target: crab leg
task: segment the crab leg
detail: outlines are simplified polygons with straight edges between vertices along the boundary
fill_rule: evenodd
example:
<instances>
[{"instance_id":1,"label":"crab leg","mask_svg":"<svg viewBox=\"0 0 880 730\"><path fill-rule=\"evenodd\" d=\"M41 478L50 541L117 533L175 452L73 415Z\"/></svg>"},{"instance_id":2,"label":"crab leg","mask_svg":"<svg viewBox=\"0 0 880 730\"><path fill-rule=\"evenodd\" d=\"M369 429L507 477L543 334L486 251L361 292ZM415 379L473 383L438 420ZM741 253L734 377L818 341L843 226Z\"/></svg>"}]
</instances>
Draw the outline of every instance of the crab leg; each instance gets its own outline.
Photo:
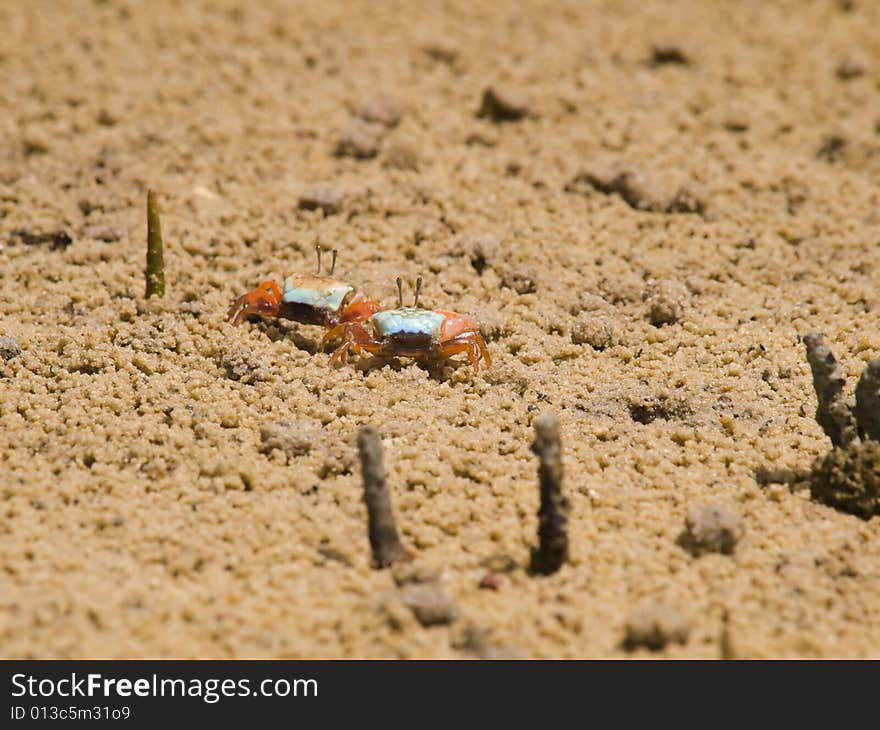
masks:
<instances>
[{"instance_id":1,"label":"crab leg","mask_svg":"<svg viewBox=\"0 0 880 730\"><path fill-rule=\"evenodd\" d=\"M340 358L344 362L346 362L348 350L352 349L359 355L363 349L371 353L375 354L381 351L383 347L383 343L373 338L369 332L360 324L348 324L344 326L343 335L345 340L339 348L333 352L328 362L328 366L332 367Z\"/></svg>"},{"instance_id":2,"label":"crab leg","mask_svg":"<svg viewBox=\"0 0 880 730\"><path fill-rule=\"evenodd\" d=\"M484 339L480 333L474 333L473 339L484 361L486 367L491 366L492 363L488 348Z\"/></svg>"},{"instance_id":3,"label":"crab leg","mask_svg":"<svg viewBox=\"0 0 880 730\"><path fill-rule=\"evenodd\" d=\"M441 344L440 349L444 359L460 353L465 352L476 373L479 368L478 362L480 357L475 354L475 347L471 342L465 341L453 341Z\"/></svg>"},{"instance_id":4,"label":"crab leg","mask_svg":"<svg viewBox=\"0 0 880 730\"><path fill-rule=\"evenodd\" d=\"M467 354L470 363L473 367L476 373L479 369L479 362L481 358L485 358L488 366L490 362L485 344L479 334L473 333L467 333L467 334L441 344L440 349L444 357L450 357L456 354L464 352Z\"/></svg>"}]
</instances>

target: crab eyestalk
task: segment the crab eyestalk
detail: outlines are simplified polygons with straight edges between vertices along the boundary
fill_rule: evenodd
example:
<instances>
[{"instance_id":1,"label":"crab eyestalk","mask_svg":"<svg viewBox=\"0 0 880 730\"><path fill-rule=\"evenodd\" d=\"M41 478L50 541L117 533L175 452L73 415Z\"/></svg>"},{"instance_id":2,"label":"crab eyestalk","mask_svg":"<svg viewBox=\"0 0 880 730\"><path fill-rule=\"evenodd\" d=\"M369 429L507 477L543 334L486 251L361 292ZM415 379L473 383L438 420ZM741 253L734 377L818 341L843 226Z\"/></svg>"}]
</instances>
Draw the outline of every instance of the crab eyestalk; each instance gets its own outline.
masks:
<instances>
[{"instance_id":1,"label":"crab eyestalk","mask_svg":"<svg viewBox=\"0 0 880 730\"><path fill-rule=\"evenodd\" d=\"M148 190L147 197L147 240L146 275L146 286L145 297L150 298L153 294L163 298L165 291L165 284L163 250L158 207L155 191Z\"/></svg>"},{"instance_id":2,"label":"crab eyestalk","mask_svg":"<svg viewBox=\"0 0 880 730\"><path fill-rule=\"evenodd\" d=\"M317 261L316 276L322 274L322 253L324 249L320 244L316 244L315 248ZM335 248L332 249L332 260L328 275L328 276L332 277L334 273L338 254L338 250Z\"/></svg>"}]
</instances>

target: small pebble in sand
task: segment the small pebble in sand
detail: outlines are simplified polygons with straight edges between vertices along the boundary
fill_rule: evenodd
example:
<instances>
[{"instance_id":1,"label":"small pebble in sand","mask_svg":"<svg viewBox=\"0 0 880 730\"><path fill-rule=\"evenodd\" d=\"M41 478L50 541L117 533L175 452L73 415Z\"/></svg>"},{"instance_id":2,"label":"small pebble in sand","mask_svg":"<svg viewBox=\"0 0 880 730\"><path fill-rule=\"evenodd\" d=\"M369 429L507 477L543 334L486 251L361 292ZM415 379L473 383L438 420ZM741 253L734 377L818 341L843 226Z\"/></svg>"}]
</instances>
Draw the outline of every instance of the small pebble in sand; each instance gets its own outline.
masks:
<instances>
[{"instance_id":1,"label":"small pebble in sand","mask_svg":"<svg viewBox=\"0 0 880 730\"><path fill-rule=\"evenodd\" d=\"M589 168L575 176L565 187L566 192L585 194L591 189L610 195L616 193L633 209L656 213L692 213L703 215L707 206L705 194L701 187L693 181L679 176L656 172L628 163L611 160L596 160L591 162Z\"/></svg>"},{"instance_id":2,"label":"small pebble in sand","mask_svg":"<svg viewBox=\"0 0 880 730\"><path fill-rule=\"evenodd\" d=\"M374 157L378 154L385 129L384 125L355 119L348 126L341 135L336 150L337 156L347 156L359 159L368 159Z\"/></svg>"},{"instance_id":3,"label":"small pebble in sand","mask_svg":"<svg viewBox=\"0 0 880 730\"><path fill-rule=\"evenodd\" d=\"M343 551L327 546L318 548L317 553L327 560L340 563L347 567L352 567L354 563L350 556Z\"/></svg>"},{"instance_id":4,"label":"small pebble in sand","mask_svg":"<svg viewBox=\"0 0 880 730\"><path fill-rule=\"evenodd\" d=\"M312 424L301 422L284 422L271 423L261 426L260 431L261 444L258 448L259 453L268 454L277 449L284 453L288 460L308 454L316 441L320 440L320 432Z\"/></svg>"},{"instance_id":5,"label":"small pebble in sand","mask_svg":"<svg viewBox=\"0 0 880 730\"><path fill-rule=\"evenodd\" d=\"M396 631L403 631L413 627L414 623L411 611L401 598L398 592L396 591L381 597L378 606L390 628Z\"/></svg>"},{"instance_id":6,"label":"small pebble in sand","mask_svg":"<svg viewBox=\"0 0 880 730\"><path fill-rule=\"evenodd\" d=\"M751 125L751 121L746 110L737 109L730 111L724 115L721 121L722 127L729 132L740 133L747 131Z\"/></svg>"},{"instance_id":7,"label":"small pebble in sand","mask_svg":"<svg viewBox=\"0 0 880 730\"><path fill-rule=\"evenodd\" d=\"M419 157L418 152L413 145L403 141L396 141L388 144L383 157L382 163L385 168L395 169L405 171L418 171L419 167Z\"/></svg>"},{"instance_id":8,"label":"small pebble in sand","mask_svg":"<svg viewBox=\"0 0 880 730\"><path fill-rule=\"evenodd\" d=\"M527 658L527 654L517 647L498 643L492 636L492 629L478 625L471 621L461 621L450 629L450 643L451 647L467 656L483 659L498 660L523 659Z\"/></svg>"},{"instance_id":9,"label":"small pebble in sand","mask_svg":"<svg viewBox=\"0 0 880 730\"><path fill-rule=\"evenodd\" d=\"M47 232L37 232L22 229L11 232L11 240L18 240L26 246L40 245L47 244L52 251L65 249L73 243L71 236L65 230L59 230Z\"/></svg>"},{"instance_id":10,"label":"small pebble in sand","mask_svg":"<svg viewBox=\"0 0 880 730\"><path fill-rule=\"evenodd\" d=\"M515 571L519 566L517 561L513 556L503 553L497 553L488 557L481 561L480 565L485 568L491 573L509 573Z\"/></svg>"},{"instance_id":11,"label":"small pebble in sand","mask_svg":"<svg viewBox=\"0 0 880 730\"><path fill-rule=\"evenodd\" d=\"M623 271L619 273L603 276L599 283L604 297L601 304L596 303L596 308L607 308L609 303L613 305L622 304L632 304L643 300L645 296L645 285L643 277L633 271Z\"/></svg>"},{"instance_id":12,"label":"small pebble in sand","mask_svg":"<svg viewBox=\"0 0 880 730\"><path fill-rule=\"evenodd\" d=\"M323 460L318 470L318 476L322 479L349 474L353 472L357 460L355 450L351 444L343 441L331 441L323 442L324 449Z\"/></svg>"},{"instance_id":13,"label":"small pebble in sand","mask_svg":"<svg viewBox=\"0 0 880 730\"><path fill-rule=\"evenodd\" d=\"M614 339L614 331L610 318L600 314L590 313L582 316L573 327L571 334L572 343L578 345L590 345L594 350L601 351L611 346Z\"/></svg>"},{"instance_id":14,"label":"small pebble in sand","mask_svg":"<svg viewBox=\"0 0 880 730\"><path fill-rule=\"evenodd\" d=\"M226 352L222 357L220 363L225 371L228 378L250 385L268 378L268 374L265 368L255 354L249 348L241 348Z\"/></svg>"},{"instance_id":15,"label":"small pebble in sand","mask_svg":"<svg viewBox=\"0 0 880 730\"><path fill-rule=\"evenodd\" d=\"M113 243L124 238L126 234L125 229L121 226L110 224L103 224L99 222L98 223L83 225L82 232L83 237L92 239L106 243Z\"/></svg>"},{"instance_id":16,"label":"small pebble in sand","mask_svg":"<svg viewBox=\"0 0 880 730\"><path fill-rule=\"evenodd\" d=\"M0 359L7 361L11 360L19 356L22 351L19 343L16 338L9 336L2 336L0 339Z\"/></svg>"},{"instance_id":17,"label":"small pebble in sand","mask_svg":"<svg viewBox=\"0 0 880 730\"><path fill-rule=\"evenodd\" d=\"M449 65L454 65L460 56L461 50L455 42L445 39L429 42L421 49L431 60Z\"/></svg>"},{"instance_id":18,"label":"small pebble in sand","mask_svg":"<svg viewBox=\"0 0 880 730\"><path fill-rule=\"evenodd\" d=\"M482 275L487 267L491 268L495 259L499 256L500 246L499 242L493 235L483 234L465 233L458 241L453 252L457 255L464 255L469 257L472 266L478 275Z\"/></svg>"},{"instance_id":19,"label":"small pebble in sand","mask_svg":"<svg viewBox=\"0 0 880 730\"><path fill-rule=\"evenodd\" d=\"M332 215L341 211L344 203L344 193L342 189L336 186L328 185L318 185L305 190L300 196L298 202L298 208L306 210L312 210L321 209L325 215Z\"/></svg>"},{"instance_id":20,"label":"small pebble in sand","mask_svg":"<svg viewBox=\"0 0 880 730\"><path fill-rule=\"evenodd\" d=\"M469 146L476 146L490 148L497 146L500 140L500 135L495 130L479 129L468 134L465 139L465 144Z\"/></svg>"},{"instance_id":21,"label":"small pebble in sand","mask_svg":"<svg viewBox=\"0 0 880 730\"><path fill-rule=\"evenodd\" d=\"M478 625L471 621L462 621L450 631L450 644L454 649L478 656L484 658L485 649L489 646L492 630L483 626Z\"/></svg>"},{"instance_id":22,"label":"small pebble in sand","mask_svg":"<svg viewBox=\"0 0 880 730\"><path fill-rule=\"evenodd\" d=\"M662 43L654 46L652 50L651 63L652 66L670 65L688 65L691 63L689 55L685 50L678 45L670 43Z\"/></svg>"},{"instance_id":23,"label":"small pebble in sand","mask_svg":"<svg viewBox=\"0 0 880 730\"><path fill-rule=\"evenodd\" d=\"M685 520L686 528L679 539L679 544L695 557L707 553L714 552L729 555L733 553L736 545L745 533L741 518L734 512L725 506L716 504L697 504L689 508Z\"/></svg>"},{"instance_id":24,"label":"small pebble in sand","mask_svg":"<svg viewBox=\"0 0 880 730\"><path fill-rule=\"evenodd\" d=\"M692 409L687 400L670 396L663 392L655 394L647 395L627 400L627 406L631 418L636 422L646 425L658 420L665 421L680 421L693 413Z\"/></svg>"},{"instance_id":25,"label":"small pebble in sand","mask_svg":"<svg viewBox=\"0 0 880 730\"><path fill-rule=\"evenodd\" d=\"M690 627L688 620L675 608L653 601L647 601L637 606L627 621L625 629L624 648L630 651L642 647L658 652L671 643L685 644L688 638Z\"/></svg>"},{"instance_id":26,"label":"small pebble in sand","mask_svg":"<svg viewBox=\"0 0 880 730\"><path fill-rule=\"evenodd\" d=\"M832 133L822 137L816 153L816 158L829 163L835 163L842 157L848 145L848 141L847 137L839 133Z\"/></svg>"},{"instance_id":27,"label":"small pebble in sand","mask_svg":"<svg viewBox=\"0 0 880 730\"><path fill-rule=\"evenodd\" d=\"M419 223L413 232L413 243L417 246L427 242L435 241L446 236L446 230L444 226L436 220L426 219Z\"/></svg>"},{"instance_id":28,"label":"small pebble in sand","mask_svg":"<svg viewBox=\"0 0 880 730\"><path fill-rule=\"evenodd\" d=\"M864 58L859 55L851 55L843 59L838 65L835 70L835 74L838 79L842 81L849 81L863 76L866 72L867 68L867 64Z\"/></svg>"},{"instance_id":29,"label":"small pebble in sand","mask_svg":"<svg viewBox=\"0 0 880 730\"><path fill-rule=\"evenodd\" d=\"M22 141L22 151L26 157L47 154L51 149L51 145L49 140L45 135L38 132L29 132Z\"/></svg>"},{"instance_id":30,"label":"small pebble in sand","mask_svg":"<svg viewBox=\"0 0 880 730\"><path fill-rule=\"evenodd\" d=\"M402 586L413 583L429 583L438 581L440 577L440 571L434 566L421 560L415 560L411 561L402 561L394 563L391 573L394 580L398 586Z\"/></svg>"},{"instance_id":31,"label":"small pebble in sand","mask_svg":"<svg viewBox=\"0 0 880 730\"><path fill-rule=\"evenodd\" d=\"M649 285L646 289L644 297L648 307L649 322L656 327L673 324L681 320L684 313L685 306L689 298L689 293L685 285L675 280L662 280Z\"/></svg>"},{"instance_id":32,"label":"small pebble in sand","mask_svg":"<svg viewBox=\"0 0 880 730\"><path fill-rule=\"evenodd\" d=\"M478 116L490 119L494 121L514 121L522 119L529 114L529 106L527 100L517 91L508 88L490 87L484 91L481 106L478 112Z\"/></svg>"},{"instance_id":33,"label":"small pebble in sand","mask_svg":"<svg viewBox=\"0 0 880 730\"><path fill-rule=\"evenodd\" d=\"M444 625L451 623L457 619L460 614L460 609L453 599L449 596L437 582L430 582L426 583L408 583L401 590L401 597L404 603L410 608L417 619L424 626Z\"/></svg>"},{"instance_id":34,"label":"small pebble in sand","mask_svg":"<svg viewBox=\"0 0 880 730\"><path fill-rule=\"evenodd\" d=\"M410 608L420 623L425 626L447 624L453 622L460 614L460 610L456 603L444 590L440 582L440 572L435 566L417 559L410 561L398 561L393 564L391 572L396 585L400 588L399 595L404 604Z\"/></svg>"},{"instance_id":35,"label":"small pebble in sand","mask_svg":"<svg viewBox=\"0 0 880 730\"><path fill-rule=\"evenodd\" d=\"M403 114L403 107L399 100L392 96L384 93L377 93L362 100L355 111L357 116L367 122L377 123L389 128L395 127L400 121Z\"/></svg>"},{"instance_id":36,"label":"small pebble in sand","mask_svg":"<svg viewBox=\"0 0 880 730\"><path fill-rule=\"evenodd\" d=\"M521 295L533 293L537 290L537 282L538 276L536 270L528 266L524 266L504 265L499 272L501 279L501 286L512 290Z\"/></svg>"}]
</instances>

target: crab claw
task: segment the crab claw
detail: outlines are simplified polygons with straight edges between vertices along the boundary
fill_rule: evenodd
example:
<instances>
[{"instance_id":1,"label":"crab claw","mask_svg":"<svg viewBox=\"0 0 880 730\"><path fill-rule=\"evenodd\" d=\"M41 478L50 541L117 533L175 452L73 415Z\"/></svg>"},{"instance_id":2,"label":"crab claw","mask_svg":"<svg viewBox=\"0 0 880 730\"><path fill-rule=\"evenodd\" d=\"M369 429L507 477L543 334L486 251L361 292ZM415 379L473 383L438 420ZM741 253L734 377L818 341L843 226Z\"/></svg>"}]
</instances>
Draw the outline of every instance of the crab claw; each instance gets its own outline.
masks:
<instances>
[{"instance_id":1,"label":"crab claw","mask_svg":"<svg viewBox=\"0 0 880 730\"><path fill-rule=\"evenodd\" d=\"M257 314L273 316L277 315L281 305L281 291L277 283L273 281L267 281L254 290L237 298L227 310L226 321L236 326L242 322L251 314Z\"/></svg>"}]
</instances>

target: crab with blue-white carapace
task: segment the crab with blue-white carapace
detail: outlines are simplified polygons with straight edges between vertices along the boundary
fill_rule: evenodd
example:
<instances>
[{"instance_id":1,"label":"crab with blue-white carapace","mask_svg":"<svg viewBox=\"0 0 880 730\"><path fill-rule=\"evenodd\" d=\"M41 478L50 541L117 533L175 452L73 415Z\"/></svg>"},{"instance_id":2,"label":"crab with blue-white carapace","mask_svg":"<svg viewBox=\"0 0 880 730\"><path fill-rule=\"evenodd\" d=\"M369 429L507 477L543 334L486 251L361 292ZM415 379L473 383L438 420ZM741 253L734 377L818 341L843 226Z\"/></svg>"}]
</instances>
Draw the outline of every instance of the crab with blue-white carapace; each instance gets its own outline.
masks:
<instances>
[{"instance_id":1,"label":"crab with blue-white carapace","mask_svg":"<svg viewBox=\"0 0 880 730\"><path fill-rule=\"evenodd\" d=\"M383 308L381 303L368 297L347 283L332 277L336 265L337 250L332 251L332 262L328 277L321 274L321 247L316 245L317 262L317 273L293 273L285 279L283 288L274 280L265 281L256 289L237 298L228 310L226 320L237 326L252 314L289 319L304 324L319 325L331 330L341 324L357 323L365 320Z\"/></svg>"},{"instance_id":2,"label":"crab with blue-white carapace","mask_svg":"<svg viewBox=\"0 0 880 730\"><path fill-rule=\"evenodd\" d=\"M477 323L471 318L449 310L419 308L418 301L422 279L417 279L413 306L403 306L402 281L397 277L399 308L378 311L362 322L352 323L341 323L327 332L324 339L324 343L339 335L344 340L328 361L331 366L340 360L345 361L350 349L359 354L365 351L379 356L404 356L418 359L447 358L459 353L466 353L469 360L475 371L479 370L479 364L482 360L487 367L492 362L485 341L479 332Z\"/></svg>"}]
</instances>

